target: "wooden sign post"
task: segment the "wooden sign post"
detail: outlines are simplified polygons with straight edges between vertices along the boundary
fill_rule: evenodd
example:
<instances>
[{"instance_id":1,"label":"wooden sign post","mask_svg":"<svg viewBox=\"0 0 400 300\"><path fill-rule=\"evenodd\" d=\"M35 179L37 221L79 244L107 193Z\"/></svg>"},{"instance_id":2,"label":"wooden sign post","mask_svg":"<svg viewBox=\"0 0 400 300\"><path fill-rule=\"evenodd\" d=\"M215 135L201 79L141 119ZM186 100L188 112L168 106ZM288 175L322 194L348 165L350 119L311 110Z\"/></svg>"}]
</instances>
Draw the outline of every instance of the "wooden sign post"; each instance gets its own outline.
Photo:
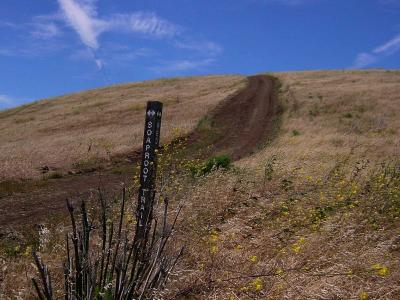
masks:
<instances>
[{"instance_id":1,"label":"wooden sign post","mask_svg":"<svg viewBox=\"0 0 400 300\"><path fill-rule=\"evenodd\" d=\"M155 182L157 170L156 151L159 147L162 111L163 103L156 101L149 101L147 104L143 143L142 157L140 173L140 185L138 198L137 215L137 224L136 237L137 241L146 241L151 226L155 191Z\"/></svg>"}]
</instances>

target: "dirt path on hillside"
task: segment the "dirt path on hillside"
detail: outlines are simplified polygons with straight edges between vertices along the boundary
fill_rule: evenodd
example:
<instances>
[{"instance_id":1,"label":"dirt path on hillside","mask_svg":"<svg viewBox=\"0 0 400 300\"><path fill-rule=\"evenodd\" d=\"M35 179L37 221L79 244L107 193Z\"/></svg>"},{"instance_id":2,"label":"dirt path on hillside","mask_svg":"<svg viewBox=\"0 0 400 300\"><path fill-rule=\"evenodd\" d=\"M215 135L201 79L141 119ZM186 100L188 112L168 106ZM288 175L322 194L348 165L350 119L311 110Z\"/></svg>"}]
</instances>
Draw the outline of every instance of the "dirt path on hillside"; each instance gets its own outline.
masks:
<instances>
[{"instance_id":1,"label":"dirt path on hillside","mask_svg":"<svg viewBox=\"0 0 400 300\"><path fill-rule=\"evenodd\" d=\"M237 160L256 151L259 146L263 145L274 131L276 118L280 112L280 108L277 101L277 80L269 76L257 75L248 77L249 83L246 89L242 90L238 94L231 98L221 102L210 114L211 126L215 134L215 138L210 144L210 151L212 155L226 154ZM189 138L196 143L207 138L204 134L209 134L207 131L204 133L200 130L195 130Z\"/></svg>"},{"instance_id":2,"label":"dirt path on hillside","mask_svg":"<svg viewBox=\"0 0 400 300\"><path fill-rule=\"evenodd\" d=\"M210 148L211 154L230 154L234 159L238 159L253 152L259 145L264 143L274 129L274 120L279 111L277 103L275 81L272 77L259 75L249 77L249 83L247 87L234 96L221 102L210 114L210 119L217 136ZM68 198L77 200L81 197L87 197L99 187L111 194L120 191L123 184L128 184L132 177L134 166L133 161L140 157L136 150L133 155L129 155L130 159L126 159L123 168L132 165L132 171L125 174L115 174L110 167L103 170L90 173L70 176L64 178L51 180L48 185L40 189L25 193L18 193L0 199L0 232L12 228L40 223L54 216L61 214L66 210L65 200ZM203 132L196 130L188 136L191 143L197 143L205 137Z\"/></svg>"}]
</instances>

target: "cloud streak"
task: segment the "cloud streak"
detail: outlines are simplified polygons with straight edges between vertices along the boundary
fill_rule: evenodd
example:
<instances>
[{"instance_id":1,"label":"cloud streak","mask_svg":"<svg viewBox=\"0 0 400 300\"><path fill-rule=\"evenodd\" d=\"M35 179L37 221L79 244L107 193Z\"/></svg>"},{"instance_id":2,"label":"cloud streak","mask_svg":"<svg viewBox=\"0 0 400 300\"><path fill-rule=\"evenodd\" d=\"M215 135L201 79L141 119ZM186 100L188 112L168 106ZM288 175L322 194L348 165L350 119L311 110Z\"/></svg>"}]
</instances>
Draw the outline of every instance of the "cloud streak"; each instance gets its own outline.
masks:
<instances>
[{"instance_id":1,"label":"cloud streak","mask_svg":"<svg viewBox=\"0 0 400 300\"><path fill-rule=\"evenodd\" d=\"M194 60L177 60L173 61L163 62L163 64L159 66L151 67L150 70L158 73L165 72L175 72L186 71L203 67L205 67L211 64L215 61L213 58L206 58L208 59Z\"/></svg>"},{"instance_id":2,"label":"cloud streak","mask_svg":"<svg viewBox=\"0 0 400 300\"><path fill-rule=\"evenodd\" d=\"M143 34L143 35L157 38L172 37L182 31L179 26L159 17L155 13L141 12L141 11L130 14L114 14L107 18L99 18L97 12L95 5L96 1L85 1L82 5L74 0L58 0L60 7L67 22L78 34L83 44L96 51L100 46L99 37L102 33L112 31Z\"/></svg>"},{"instance_id":3,"label":"cloud streak","mask_svg":"<svg viewBox=\"0 0 400 300\"><path fill-rule=\"evenodd\" d=\"M390 40L383 44L377 47L370 52L363 52L358 54L351 68L357 69L360 68L364 68L374 64L383 59L394 54L400 50L400 33Z\"/></svg>"},{"instance_id":4,"label":"cloud streak","mask_svg":"<svg viewBox=\"0 0 400 300\"><path fill-rule=\"evenodd\" d=\"M253 2L257 2L274 4L278 4L288 6L296 6L323 1L324 0L252 0Z\"/></svg>"},{"instance_id":5,"label":"cloud streak","mask_svg":"<svg viewBox=\"0 0 400 300\"><path fill-rule=\"evenodd\" d=\"M30 23L18 24L6 22L0 22L0 27L7 28L11 30L23 30L24 34L29 33L29 39L24 40L26 47L11 46L7 47L0 47L0 56L17 57L36 57L67 49L72 53L67 57L73 61L90 61L100 70L107 66L115 64L130 66L126 63L142 58L172 54L175 59L159 60L160 66L152 68L155 72L168 71L184 71L199 68L203 68L215 61L216 57L223 52L223 48L218 44L203 38L196 38L190 35L188 30L159 16L153 12L136 11L128 13L120 13L101 15L98 11L97 6L98 0L57 0L59 10L50 14L34 16ZM141 40L145 45L133 44L116 46L111 34L116 35L127 34ZM154 39L166 41L167 47L173 47L172 51L164 48L162 52L154 48ZM66 42L58 37L70 39L72 32L72 38L77 39L82 46L76 49L76 43ZM102 41L103 33L105 38L112 37L107 41ZM177 53L186 56L183 58L176 57ZM145 40L150 40L151 46L147 46ZM106 37L105 33L112 33Z\"/></svg>"},{"instance_id":6,"label":"cloud streak","mask_svg":"<svg viewBox=\"0 0 400 300\"><path fill-rule=\"evenodd\" d=\"M184 41L186 42L176 41L175 43L175 47L179 49L183 49L188 50L199 52L205 54L209 56L214 56L218 55L223 52L223 47L218 44L214 42L210 41L206 41L202 40L204 41Z\"/></svg>"},{"instance_id":7,"label":"cloud streak","mask_svg":"<svg viewBox=\"0 0 400 300\"><path fill-rule=\"evenodd\" d=\"M35 38L44 39L48 39L56 37L61 35L61 31L57 25L53 23L34 23L33 26L34 28L32 32L31 30L31 35Z\"/></svg>"},{"instance_id":8,"label":"cloud streak","mask_svg":"<svg viewBox=\"0 0 400 300\"><path fill-rule=\"evenodd\" d=\"M15 101L10 97L6 95L1 95L0 93L0 109L8 108L16 105Z\"/></svg>"},{"instance_id":9,"label":"cloud streak","mask_svg":"<svg viewBox=\"0 0 400 300\"><path fill-rule=\"evenodd\" d=\"M137 12L130 14L114 14L106 21L105 30L109 31L113 30L137 33L149 36L160 38L169 38L175 36L181 32L181 27L159 17L155 13L145 12Z\"/></svg>"},{"instance_id":10,"label":"cloud streak","mask_svg":"<svg viewBox=\"0 0 400 300\"><path fill-rule=\"evenodd\" d=\"M99 37L102 33L111 31L140 34L145 37L166 38L170 38L180 33L181 27L159 17L155 13L141 12L141 11L129 14L114 14L107 18L100 18L97 13L96 0L87 0L78 3L76 0L58 0L59 5L64 19L69 26L73 28L78 35L82 43L87 47L93 51L94 60L99 70L103 68L104 62L96 56L96 52L100 47Z\"/></svg>"},{"instance_id":11,"label":"cloud streak","mask_svg":"<svg viewBox=\"0 0 400 300\"><path fill-rule=\"evenodd\" d=\"M97 13L95 6L93 1L80 4L73 0L58 0L59 5L68 24L76 31L80 38L83 43L88 47L94 50L97 50L99 46L98 40L98 36L101 32L102 22L96 19Z\"/></svg>"}]
</instances>

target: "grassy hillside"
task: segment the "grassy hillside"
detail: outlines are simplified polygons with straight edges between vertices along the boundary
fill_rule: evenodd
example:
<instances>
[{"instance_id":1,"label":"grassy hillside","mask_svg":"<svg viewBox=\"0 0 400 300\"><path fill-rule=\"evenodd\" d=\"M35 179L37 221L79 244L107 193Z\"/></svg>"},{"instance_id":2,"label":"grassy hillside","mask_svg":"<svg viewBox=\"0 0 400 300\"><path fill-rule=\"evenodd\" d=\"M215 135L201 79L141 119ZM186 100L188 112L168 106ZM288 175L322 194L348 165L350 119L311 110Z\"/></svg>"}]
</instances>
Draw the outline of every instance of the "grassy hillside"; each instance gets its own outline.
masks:
<instances>
[{"instance_id":1,"label":"grassy hillside","mask_svg":"<svg viewBox=\"0 0 400 300\"><path fill-rule=\"evenodd\" d=\"M9 110L0 112L0 180L37 178L40 174L40 168L44 166L61 173L72 170L77 166L100 159L107 160L116 155L131 152L140 145L143 133L142 124L146 102L150 100L163 100L165 116L163 120L162 141L170 140L175 128L179 128L182 134L188 133L207 112L223 99L245 86L246 82L242 76L208 76L203 77L165 79L113 86L39 101Z\"/></svg>"},{"instance_id":2,"label":"grassy hillside","mask_svg":"<svg viewBox=\"0 0 400 300\"><path fill-rule=\"evenodd\" d=\"M216 170L203 176L192 177L190 172L185 172L186 165L178 165L170 177L165 191L173 208L181 202L185 204L174 235L173 248L185 243L186 249L161 299L400 299L400 75L399 71L333 71L278 73L274 74L282 83L279 93L281 103L285 109L280 122L280 129L275 139L269 139L251 155L236 162L231 168ZM30 243L22 242L0 261L0 296L29 298L32 294L28 279L35 274L29 255ZM43 245L42 256L60 277L59 261L63 251L63 236L69 228L53 220L46 224L51 231L52 242ZM228 77L219 89L230 93L244 82L241 77ZM184 113L176 106L177 111L164 123L166 128L181 127L173 119ZM218 92L210 87L203 87L211 95ZM183 83L197 79L182 79ZM197 121L203 112L192 119ZM181 89L186 91L186 85L182 84ZM172 157L162 157L162 162ZM194 127L184 127L184 131Z\"/></svg>"},{"instance_id":3,"label":"grassy hillside","mask_svg":"<svg viewBox=\"0 0 400 300\"><path fill-rule=\"evenodd\" d=\"M340 71L322 72L274 73L282 81L281 100L285 108L279 136L253 155L238 161L232 171L215 173L203 179L191 192L180 234L190 247L190 254L182 270L192 269L189 273L182 272L177 290L205 299L400 299L400 71L368 71L362 72Z\"/></svg>"}]
</instances>

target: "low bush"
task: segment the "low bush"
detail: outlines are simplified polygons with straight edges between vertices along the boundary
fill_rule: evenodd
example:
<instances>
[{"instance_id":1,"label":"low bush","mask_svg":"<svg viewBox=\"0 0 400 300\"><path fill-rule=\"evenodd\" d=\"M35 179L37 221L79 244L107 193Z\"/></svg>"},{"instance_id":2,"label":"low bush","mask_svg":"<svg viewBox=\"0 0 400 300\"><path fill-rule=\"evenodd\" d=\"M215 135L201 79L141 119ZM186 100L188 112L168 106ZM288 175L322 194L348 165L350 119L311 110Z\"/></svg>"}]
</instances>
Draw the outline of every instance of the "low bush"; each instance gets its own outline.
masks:
<instances>
[{"instance_id":1,"label":"low bush","mask_svg":"<svg viewBox=\"0 0 400 300\"><path fill-rule=\"evenodd\" d=\"M295 136L299 136L300 134L300 132L299 131L295 129L296 130L292 130L292 135Z\"/></svg>"},{"instance_id":2,"label":"low bush","mask_svg":"<svg viewBox=\"0 0 400 300\"><path fill-rule=\"evenodd\" d=\"M219 156L216 156L209 159L202 164L197 165L193 166L190 167L190 170L193 176L203 176L209 173L214 170L222 168L224 169L228 169L231 165L231 158L227 155L223 155Z\"/></svg>"}]
</instances>

